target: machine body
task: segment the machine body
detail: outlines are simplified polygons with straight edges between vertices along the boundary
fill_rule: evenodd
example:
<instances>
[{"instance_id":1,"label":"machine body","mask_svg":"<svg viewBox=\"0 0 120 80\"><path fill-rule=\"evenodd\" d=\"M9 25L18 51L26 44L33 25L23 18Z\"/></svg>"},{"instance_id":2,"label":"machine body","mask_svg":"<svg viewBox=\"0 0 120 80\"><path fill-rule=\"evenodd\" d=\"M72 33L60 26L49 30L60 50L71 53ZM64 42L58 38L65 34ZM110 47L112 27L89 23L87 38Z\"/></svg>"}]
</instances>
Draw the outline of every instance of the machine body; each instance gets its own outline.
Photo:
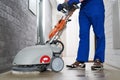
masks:
<instances>
[{"instance_id":1,"label":"machine body","mask_svg":"<svg viewBox=\"0 0 120 80\"><path fill-rule=\"evenodd\" d=\"M60 41L59 40L60 37L62 33L66 26L67 22L68 22L70 17L73 13L78 7L76 7L77 5L72 8L72 9L68 11L64 11L65 15L66 16L64 16L60 19L56 25L51 31L49 35L49 40L45 43L47 44L42 45L38 45L40 44L33 46L27 47L23 49L19 52L18 53L15 57L13 63L13 67L11 68L15 71L38 71L42 72L47 70L48 68L55 72L58 72L62 70L64 66L64 62L61 56L62 51L63 53L64 48L64 44Z\"/></svg>"}]
</instances>

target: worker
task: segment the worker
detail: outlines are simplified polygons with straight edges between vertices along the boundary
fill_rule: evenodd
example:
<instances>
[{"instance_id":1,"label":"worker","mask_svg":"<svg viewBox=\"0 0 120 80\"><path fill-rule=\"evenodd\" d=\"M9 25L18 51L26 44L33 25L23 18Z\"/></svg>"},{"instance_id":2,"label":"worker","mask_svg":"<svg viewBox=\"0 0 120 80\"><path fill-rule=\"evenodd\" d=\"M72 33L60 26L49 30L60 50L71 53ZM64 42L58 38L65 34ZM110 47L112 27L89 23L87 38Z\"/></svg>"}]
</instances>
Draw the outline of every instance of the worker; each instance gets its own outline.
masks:
<instances>
[{"instance_id":1,"label":"worker","mask_svg":"<svg viewBox=\"0 0 120 80\"><path fill-rule=\"evenodd\" d=\"M73 64L69 65L65 65L68 67L73 68L78 68L78 67L82 69L85 69L85 62L88 62L89 53L89 49L90 31L91 24L92 25L94 33L95 33L96 41L96 46L94 59L94 63L91 67L92 71L93 70L103 69L103 65L105 56L105 41L104 24L105 12L103 0L64 0L66 1L62 4L59 4L57 8L59 11L63 9L66 5L67 6L71 8L73 5L81 3L79 15L79 24L80 28L79 35L80 39L79 44L78 51L77 55L76 60ZM75 25L74 27L76 27Z\"/></svg>"}]
</instances>

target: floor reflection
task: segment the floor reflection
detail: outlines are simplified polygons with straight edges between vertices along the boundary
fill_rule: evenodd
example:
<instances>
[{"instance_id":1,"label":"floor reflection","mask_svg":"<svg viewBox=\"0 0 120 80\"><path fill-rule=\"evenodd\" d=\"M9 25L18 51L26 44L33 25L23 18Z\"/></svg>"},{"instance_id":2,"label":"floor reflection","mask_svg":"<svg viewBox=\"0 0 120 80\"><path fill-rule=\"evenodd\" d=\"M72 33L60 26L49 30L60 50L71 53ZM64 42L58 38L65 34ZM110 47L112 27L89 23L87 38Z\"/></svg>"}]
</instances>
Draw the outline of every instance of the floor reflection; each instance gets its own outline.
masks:
<instances>
[{"instance_id":1,"label":"floor reflection","mask_svg":"<svg viewBox=\"0 0 120 80\"><path fill-rule=\"evenodd\" d=\"M21 73L14 73L14 74L10 71L6 73L2 74L0 74L0 80L120 80L120 70L114 68L105 64L104 66L104 70L98 71L92 71L91 69L91 65L94 63L88 63L86 64L86 68L85 70L75 69L69 69L65 67L64 68L61 72L57 73L49 71L49 70L45 72L41 73L37 72ZM68 64L72 63L71 62L71 59L65 59L64 62L65 60L65 65Z\"/></svg>"}]
</instances>

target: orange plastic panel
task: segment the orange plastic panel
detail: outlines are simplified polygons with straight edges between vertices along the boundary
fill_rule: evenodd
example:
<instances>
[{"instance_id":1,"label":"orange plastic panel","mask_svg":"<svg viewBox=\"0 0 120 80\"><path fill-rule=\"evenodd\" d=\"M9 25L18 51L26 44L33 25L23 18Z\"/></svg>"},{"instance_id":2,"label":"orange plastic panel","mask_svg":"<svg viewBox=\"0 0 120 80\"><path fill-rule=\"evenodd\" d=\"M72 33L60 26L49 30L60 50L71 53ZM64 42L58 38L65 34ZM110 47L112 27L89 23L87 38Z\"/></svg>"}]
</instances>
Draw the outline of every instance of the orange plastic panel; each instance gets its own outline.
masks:
<instances>
[{"instance_id":1,"label":"orange plastic panel","mask_svg":"<svg viewBox=\"0 0 120 80\"><path fill-rule=\"evenodd\" d=\"M51 39L55 34L63 29L64 29L64 27L66 23L66 21L64 20L60 20L57 24L54 29L53 28L49 35L49 39Z\"/></svg>"}]
</instances>

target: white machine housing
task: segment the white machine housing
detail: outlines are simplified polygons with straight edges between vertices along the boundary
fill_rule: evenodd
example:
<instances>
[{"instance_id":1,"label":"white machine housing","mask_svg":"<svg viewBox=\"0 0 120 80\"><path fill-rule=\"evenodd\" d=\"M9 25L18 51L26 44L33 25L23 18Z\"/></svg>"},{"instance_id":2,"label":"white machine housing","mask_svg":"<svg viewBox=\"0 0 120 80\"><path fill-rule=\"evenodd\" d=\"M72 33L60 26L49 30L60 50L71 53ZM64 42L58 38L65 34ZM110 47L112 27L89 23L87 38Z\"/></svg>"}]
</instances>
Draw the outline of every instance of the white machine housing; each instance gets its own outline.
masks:
<instances>
[{"instance_id":1,"label":"white machine housing","mask_svg":"<svg viewBox=\"0 0 120 80\"><path fill-rule=\"evenodd\" d=\"M48 56L50 59L51 60L53 56L54 53L60 52L61 49L57 46L53 44L52 45L48 44L44 45L38 45L27 47L21 50L15 57L13 63L13 65L29 65L44 64L48 64L46 63L41 63L40 60L42 56Z\"/></svg>"}]
</instances>

